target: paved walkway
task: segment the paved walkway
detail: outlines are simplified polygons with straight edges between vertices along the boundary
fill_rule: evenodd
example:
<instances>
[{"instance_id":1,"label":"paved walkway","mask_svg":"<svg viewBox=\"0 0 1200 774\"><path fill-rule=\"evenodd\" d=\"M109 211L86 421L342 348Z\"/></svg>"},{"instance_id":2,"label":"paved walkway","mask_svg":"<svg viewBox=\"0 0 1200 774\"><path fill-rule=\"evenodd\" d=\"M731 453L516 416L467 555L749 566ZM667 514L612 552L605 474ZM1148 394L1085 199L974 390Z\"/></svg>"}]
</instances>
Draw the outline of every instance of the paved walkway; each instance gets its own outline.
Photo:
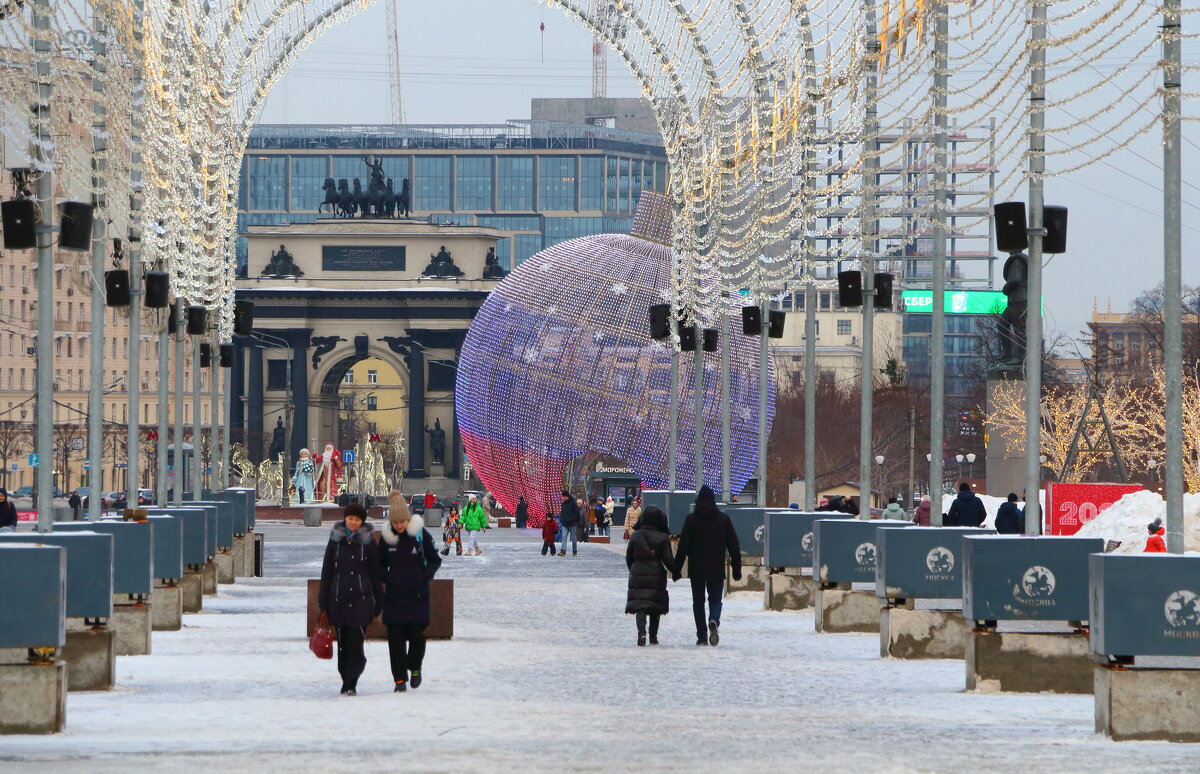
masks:
<instances>
[{"instance_id":1,"label":"paved walkway","mask_svg":"<svg viewBox=\"0 0 1200 774\"><path fill-rule=\"evenodd\" d=\"M809 771L832 772L1196 772L1197 748L1155 743L1111 743L1093 734L1092 697L979 695L964 694L962 661L900 662L879 660L877 636L814 634L811 614L763 612L755 594L728 601L719 649L695 647L686 585L672 585L673 612L664 620L661 647L636 648L632 618L623 615L625 573L619 546L581 545L579 558L541 557L537 534L506 529L488 532L482 558L449 557L443 575L456 580L456 639L430 643L425 686L403 695L392 694L384 642L368 643L369 663L357 698L341 697L334 665L311 657L304 636L304 579L317 575L327 530L265 524L268 577L225 586L181 632L154 634L153 655L118 659L118 688L110 693L69 695L67 732L52 737L0 737L0 772L312 772L319 771L738 772Z\"/></svg>"}]
</instances>

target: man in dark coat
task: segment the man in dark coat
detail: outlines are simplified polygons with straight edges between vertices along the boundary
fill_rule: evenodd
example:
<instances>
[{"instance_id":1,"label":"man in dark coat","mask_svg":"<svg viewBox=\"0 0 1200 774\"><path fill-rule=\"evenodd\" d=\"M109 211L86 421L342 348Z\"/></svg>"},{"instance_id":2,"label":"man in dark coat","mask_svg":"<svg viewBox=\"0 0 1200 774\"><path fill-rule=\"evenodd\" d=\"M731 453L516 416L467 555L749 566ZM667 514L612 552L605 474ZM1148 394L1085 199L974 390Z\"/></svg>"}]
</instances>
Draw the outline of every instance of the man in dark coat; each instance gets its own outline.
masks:
<instances>
[{"instance_id":1,"label":"man in dark coat","mask_svg":"<svg viewBox=\"0 0 1200 774\"><path fill-rule=\"evenodd\" d=\"M649 616L649 643L656 646L660 616L669 613L669 597L666 586L667 572L671 572L674 580L678 580L680 576L674 568L675 561L672 551L668 524L665 514L657 507L650 507L645 511L627 546L626 562L629 572L626 613L635 615L638 637L637 644L643 647L646 643L646 623Z\"/></svg>"},{"instance_id":2,"label":"man in dark coat","mask_svg":"<svg viewBox=\"0 0 1200 774\"><path fill-rule=\"evenodd\" d=\"M563 538L559 556L565 556L568 536L572 544L572 556L577 555L578 540L576 530L580 522L581 516L574 498L568 490L562 490L562 503L559 518L559 522L562 529Z\"/></svg>"},{"instance_id":3,"label":"man in dark coat","mask_svg":"<svg viewBox=\"0 0 1200 774\"><path fill-rule=\"evenodd\" d=\"M740 545L734 528L728 516L716 507L715 494L708 486L702 486L698 493L693 512L686 517L681 533L675 561L675 573L681 572L686 559L691 584L698 645L717 645L725 575L725 554L728 553L734 580L741 580ZM705 599L707 593L709 613L706 626Z\"/></svg>"},{"instance_id":4,"label":"man in dark coat","mask_svg":"<svg viewBox=\"0 0 1200 774\"><path fill-rule=\"evenodd\" d=\"M978 527L982 525L986 517L986 509L981 499L974 494L969 483L963 481L959 488L959 493L949 509L949 519L952 524L965 527Z\"/></svg>"},{"instance_id":5,"label":"man in dark coat","mask_svg":"<svg viewBox=\"0 0 1200 774\"><path fill-rule=\"evenodd\" d=\"M998 510L995 524L998 534L1024 534L1023 511L1017 507L1018 496L1014 493L1009 493L1006 502L1001 504Z\"/></svg>"},{"instance_id":6,"label":"man in dark coat","mask_svg":"<svg viewBox=\"0 0 1200 774\"><path fill-rule=\"evenodd\" d=\"M524 497L520 495L515 511L516 526L521 529L526 528L528 520L528 505Z\"/></svg>"},{"instance_id":7,"label":"man in dark coat","mask_svg":"<svg viewBox=\"0 0 1200 774\"><path fill-rule=\"evenodd\" d=\"M381 529L380 560L385 588L382 611L382 623L387 627L390 659L395 692L405 692L409 683L415 689L422 684L422 664L426 648L424 631L430 620L430 584L441 564L441 558L420 516L411 516L402 496L396 491L391 498L388 520Z\"/></svg>"},{"instance_id":8,"label":"man in dark coat","mask_svg":"<svg viewBox=\"0 0 1200 774\"><path fill-rule=\"evenodd\" d=\"M77 491L72 491L68 499L68 505L72 510L74 520L80 520L82 505L82 501Z\"/></svg>"},{"instance_id":9,"label":"man in dark coat","mask_svg":"<svg viewBox=\"0 0 1200 774\"><path fill-rule=\"evenodd\" d=\"M318 599L322 617L338 630L338 669L343 681L341 694L356 695L357 682L367 664L363 649L365 629L379 612L383 602L383 590L378 549L371 524L366 522L366 512L361 503L352 503L345 508L344 520L333 527L324 557Z\"/></svg>"}]
</instances>

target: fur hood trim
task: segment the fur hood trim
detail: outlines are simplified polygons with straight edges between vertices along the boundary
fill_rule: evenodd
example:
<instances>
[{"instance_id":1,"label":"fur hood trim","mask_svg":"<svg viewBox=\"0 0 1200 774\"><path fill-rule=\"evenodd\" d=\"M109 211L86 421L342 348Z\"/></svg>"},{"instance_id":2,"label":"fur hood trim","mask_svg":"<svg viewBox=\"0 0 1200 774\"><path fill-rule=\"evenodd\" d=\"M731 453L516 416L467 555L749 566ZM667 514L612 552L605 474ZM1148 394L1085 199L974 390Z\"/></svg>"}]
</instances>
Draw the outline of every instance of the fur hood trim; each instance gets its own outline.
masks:
<instances>
[{"instance_id":1,"label":"fur hood trim","mask_svg":"<svg viewBox=\"0 0 1200 774\"><path fill-rule=\"evenodd\" d=\"M351 535L348 530L344 521L340 521L334 525L331 532L330 539L331 542L339 542L358 543L364 545L369 544L372 540L372 535L374 528L370 522L364 521L363 525Z\"/></svg>"},{"instance_id":2,"label":"fur hood trim","mask_svg":"<svg viewBox=\"0 0 1200 774\"><path fill-rule=\"evenodd\" d=\"M409 521L404 533L415 539L418 537L425 524L423 518L419 515L413 515ZM391 546L396 545L399 539L399 535L395 531L391 521L385 521L381 528L381 536L384 542Z\"/></svg>"}]
</instances>

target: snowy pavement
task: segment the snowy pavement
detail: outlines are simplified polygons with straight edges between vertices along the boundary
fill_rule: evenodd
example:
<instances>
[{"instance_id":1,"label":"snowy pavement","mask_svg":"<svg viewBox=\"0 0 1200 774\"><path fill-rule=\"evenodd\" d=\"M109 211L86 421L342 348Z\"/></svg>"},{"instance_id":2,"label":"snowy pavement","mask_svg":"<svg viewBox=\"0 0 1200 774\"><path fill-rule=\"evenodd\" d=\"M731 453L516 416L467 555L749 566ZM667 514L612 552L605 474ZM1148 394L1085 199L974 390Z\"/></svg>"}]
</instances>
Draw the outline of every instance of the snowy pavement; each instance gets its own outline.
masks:
<instances>
[{"instance_id":1,"label":"snowy pavement","mask_svg":"<svg viewBox=\"0 0 1200 774\"><path fill-rule=\"evenodd\" d=\"M0 737L0 772L305 772L348 771L540 772L647 771L694 772L1049 772L1194 772L1200 769L1200 749L1162 743L1112 743L1094 734L1092 696L965 694L962 661L881 661L876 635L815 635L811 613L764 613L759 595L741 594L726 603L720 648L695 647L687 582L671 585L673 611L663 622L661 647L636 648L632 617L624 616L625 568L619 552L597 545L581 545L579 558L540 557L540 539L533 531L493 530L486 534L482 558L448 557L442 576L456 579L456 638L430 642L422 688L393 695L385 642L368 642L368 666L356 697L340 697L335 665L311 656L304 635L305 579L318 573L326 530L267 524L267 578L242 580L205 599L204 613L185 617L184 631L154 634L152 656L118 658L118 688L110 693L69 694L67 731L55 736Z\"/></svg>"}]
</instances>

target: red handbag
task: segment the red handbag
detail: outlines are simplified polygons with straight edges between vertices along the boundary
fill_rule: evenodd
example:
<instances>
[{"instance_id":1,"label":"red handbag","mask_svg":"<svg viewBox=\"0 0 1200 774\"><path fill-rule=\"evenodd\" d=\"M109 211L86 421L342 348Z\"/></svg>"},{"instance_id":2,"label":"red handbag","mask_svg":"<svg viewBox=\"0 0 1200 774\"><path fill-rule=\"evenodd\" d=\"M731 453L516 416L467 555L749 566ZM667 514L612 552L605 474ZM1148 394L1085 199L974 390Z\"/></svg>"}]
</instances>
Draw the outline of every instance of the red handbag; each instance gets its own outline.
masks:
<instances>
[{"instance_id":1,"label":"red handbag","mask_svg":"<svg viewBox=\"0 0 1200 774\"><path fill-rule=\"evenodd\" d=\"M335 635L334 629L328 625L328 617L326 612L322 612L310 638L309 648L319 659L333 659L333 643Z\"/></svg>"}]
</instances>

